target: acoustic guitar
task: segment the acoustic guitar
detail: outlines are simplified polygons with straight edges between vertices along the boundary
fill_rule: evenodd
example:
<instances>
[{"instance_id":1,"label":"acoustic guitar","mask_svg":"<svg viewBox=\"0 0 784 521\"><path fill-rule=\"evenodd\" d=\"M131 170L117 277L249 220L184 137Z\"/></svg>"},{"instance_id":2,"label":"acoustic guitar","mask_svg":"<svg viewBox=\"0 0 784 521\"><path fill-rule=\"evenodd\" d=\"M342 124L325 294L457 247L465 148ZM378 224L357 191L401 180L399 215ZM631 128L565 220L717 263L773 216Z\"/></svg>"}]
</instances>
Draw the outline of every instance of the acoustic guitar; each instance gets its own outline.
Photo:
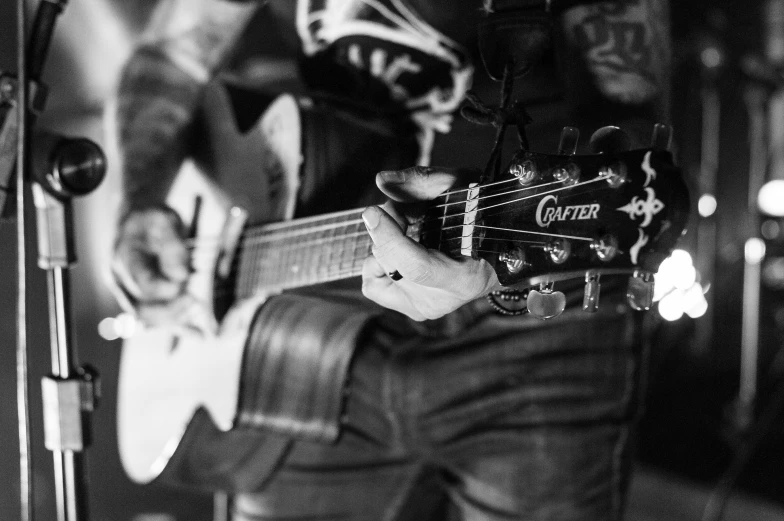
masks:
<instances>
[{"instance_id":1,"label":"acoustic guitar","mask_svg":"<svg viewBox=\"0 0 784 521\"><path fill-rule=\"evenodd\" d=\"M273 308L281 291L358 276L372 245L361 218L362 208L292 219L304 165L302 133L313 104L290 95L277 96L246 129L238 123L231 91L221 87L212 90L207 101L213 107L213 139L219 141L225 170L242 166L235 194L223 193L209 177L197 175L194 163L188 163L174 187L170 203L188 220L195 196L203 197L193 252L194 274L188 291L205 302L211 302L222 324L218 335L207 337L174 328L143 328L123 344L119 389L118 422L120 457L127 473L135 482L148 483L169 472L176 482L194 484L193 470L171 470L171 466L188 467L199 452L198 442L190 433L196 420L207 427L213 445L236 429L240 379L247 341L260 307ZM630 299L634 308L649 308L653 274L675 246L684 229L689 213L688 191L660 132L651 148L574 156L576 137L572 128L565 131L559 154L517 153L507 170L491 182L456 188L433 200L421 220L407 230L408 237L455 257L484 258L495 270L501 283L508 288L532 288L527 306L544 317L555 315L562 309L554 283L575 278L586 279L585 310L594 311L598 300L598 277L607 274L630 274ZM260 437L270 444L270 469L284 450L286 437ZM269 169L271 153L281 176L272 182L269 173L248 172L248 164ZM209 485L230 488L233 484L230 477ZM244 444L253 435L240 433ZM238 461L244 455L237 441ZM355 132L350 139L361 140Z\"/></svg>"}]
</instances>

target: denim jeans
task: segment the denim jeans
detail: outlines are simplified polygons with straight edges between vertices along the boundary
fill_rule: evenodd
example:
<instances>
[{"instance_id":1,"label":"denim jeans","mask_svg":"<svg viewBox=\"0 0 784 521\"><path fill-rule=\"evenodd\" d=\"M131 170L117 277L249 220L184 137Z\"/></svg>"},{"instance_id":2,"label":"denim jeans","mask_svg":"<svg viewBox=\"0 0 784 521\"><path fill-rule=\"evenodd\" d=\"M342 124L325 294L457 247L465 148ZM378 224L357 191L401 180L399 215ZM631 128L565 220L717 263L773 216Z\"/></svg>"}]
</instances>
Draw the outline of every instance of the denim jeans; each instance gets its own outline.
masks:
<instances>
[{"instance_id":1,"label":"denim jeans","mask_svg":"<svg viewBox=\"0 0 784 521\"><path fill-rule=\"evenodd\" d=\"M485 313L483 300L465 307L477 318L467 328L446 321L424 336L412 334L420 325L381 324L361 345L353 361L341 437L336 444L296 442L271 484L259 492L236 495L233 512L236 520L364 520L427 519L430 511L454 520L620 520L630 467L630 435L637 407L642 370L638 317L618 301L605 303L594 315L568 309L561 317L544 322L528 317L507 317Z\"/></svg>"}]
</instances>

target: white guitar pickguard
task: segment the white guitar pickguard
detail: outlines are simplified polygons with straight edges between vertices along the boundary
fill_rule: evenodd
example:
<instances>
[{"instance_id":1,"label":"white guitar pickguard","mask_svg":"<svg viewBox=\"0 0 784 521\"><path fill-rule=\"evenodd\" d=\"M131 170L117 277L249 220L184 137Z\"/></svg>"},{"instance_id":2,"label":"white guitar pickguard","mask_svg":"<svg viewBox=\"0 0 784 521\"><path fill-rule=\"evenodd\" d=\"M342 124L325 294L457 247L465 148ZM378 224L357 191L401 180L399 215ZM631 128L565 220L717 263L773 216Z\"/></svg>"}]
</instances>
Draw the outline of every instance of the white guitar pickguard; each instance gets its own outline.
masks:
<instances>
[{"instance_id":1,"label":"white guitar pickguard","mask_svg":"<svg viewBox=\"0 0 784 521\"><path fill-rule=\"evenodd\" d=\"M232 428L237 408L242 357L253 316L269 295L258 294L236 304L224 318L216 334L202 335L182 327L142 328L123 344L120 367L117 416L119 453L124 469L130 478L139 483L149 483L161 473L171 458L196 410L205 407L218 428L225 431ZM214 273L222 241L226 236L224 227L231 208L229 197L191 162L185 161L167 201L187 222L192 221L196 197L202 200L192 255L193 274L188 283L188 292L212 311ZM296 200L301 160L299 134L301 127L296 100L285 94L272 103L256 126L255 132L260 132L265 142L278 157L284 167L286 187L285 216L279 216L290 220Z\"/></svg>"}]
</instances>

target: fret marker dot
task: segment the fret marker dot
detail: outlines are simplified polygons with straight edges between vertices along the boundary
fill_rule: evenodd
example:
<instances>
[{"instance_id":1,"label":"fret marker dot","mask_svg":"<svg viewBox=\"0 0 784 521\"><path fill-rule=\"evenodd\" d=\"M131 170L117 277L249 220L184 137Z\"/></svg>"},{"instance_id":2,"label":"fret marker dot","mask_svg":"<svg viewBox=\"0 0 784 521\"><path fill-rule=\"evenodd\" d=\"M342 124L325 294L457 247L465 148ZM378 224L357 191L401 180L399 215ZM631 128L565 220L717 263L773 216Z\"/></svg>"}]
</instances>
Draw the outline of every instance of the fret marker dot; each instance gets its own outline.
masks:
<instances>
[{"instance_id":1,"label":"fret marker dot","mask_svg":"<svg viewBox=\"0 0 784 521\"><path fill-rule=\"evenodd\" d=\"M298 273L299 271L299 266L295 265L294 264L291 268L291 271L294 273Z\"/></svg>"}]
</instances>

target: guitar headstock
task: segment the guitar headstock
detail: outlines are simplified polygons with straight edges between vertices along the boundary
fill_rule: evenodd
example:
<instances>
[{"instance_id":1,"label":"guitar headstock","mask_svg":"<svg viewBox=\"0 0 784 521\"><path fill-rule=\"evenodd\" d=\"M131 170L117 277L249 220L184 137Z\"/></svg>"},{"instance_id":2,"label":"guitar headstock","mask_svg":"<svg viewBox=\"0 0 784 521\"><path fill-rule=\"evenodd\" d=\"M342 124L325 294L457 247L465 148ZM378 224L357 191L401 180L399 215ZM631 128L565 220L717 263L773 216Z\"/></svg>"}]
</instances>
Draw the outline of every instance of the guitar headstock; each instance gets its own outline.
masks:
<instances>
[{"instance_id":1,"label":"guitar headstock","mask_svg":"<svg viewBox=\"0 0 784 521\"><path fill-rule=\"evenodd\" d=\"M575 156L578 133L571 126L564 129L558 154L518 153L504 173L492 183L476 186L447 197L441 208L443 228L436 240L434 231L424 230L424 244L436 242L442 251L485 259L493 266L503 286L516 288L540 285L540 290L532 291L527 305L532 314L539 298L548 299L554 282L567 279L586 278L584 309L595 312L598 301L599 277L603 274L630 274L629 301L637 310L651 307L654 274L663 260L668 257L685 228L689 213L688 192L680 171L667 148L669 141L669 128L657 124L650 148L625 151L625 134L615 127L600 128L592 139L592 149L601 153Z\"/></svg>"}]
</instances>

